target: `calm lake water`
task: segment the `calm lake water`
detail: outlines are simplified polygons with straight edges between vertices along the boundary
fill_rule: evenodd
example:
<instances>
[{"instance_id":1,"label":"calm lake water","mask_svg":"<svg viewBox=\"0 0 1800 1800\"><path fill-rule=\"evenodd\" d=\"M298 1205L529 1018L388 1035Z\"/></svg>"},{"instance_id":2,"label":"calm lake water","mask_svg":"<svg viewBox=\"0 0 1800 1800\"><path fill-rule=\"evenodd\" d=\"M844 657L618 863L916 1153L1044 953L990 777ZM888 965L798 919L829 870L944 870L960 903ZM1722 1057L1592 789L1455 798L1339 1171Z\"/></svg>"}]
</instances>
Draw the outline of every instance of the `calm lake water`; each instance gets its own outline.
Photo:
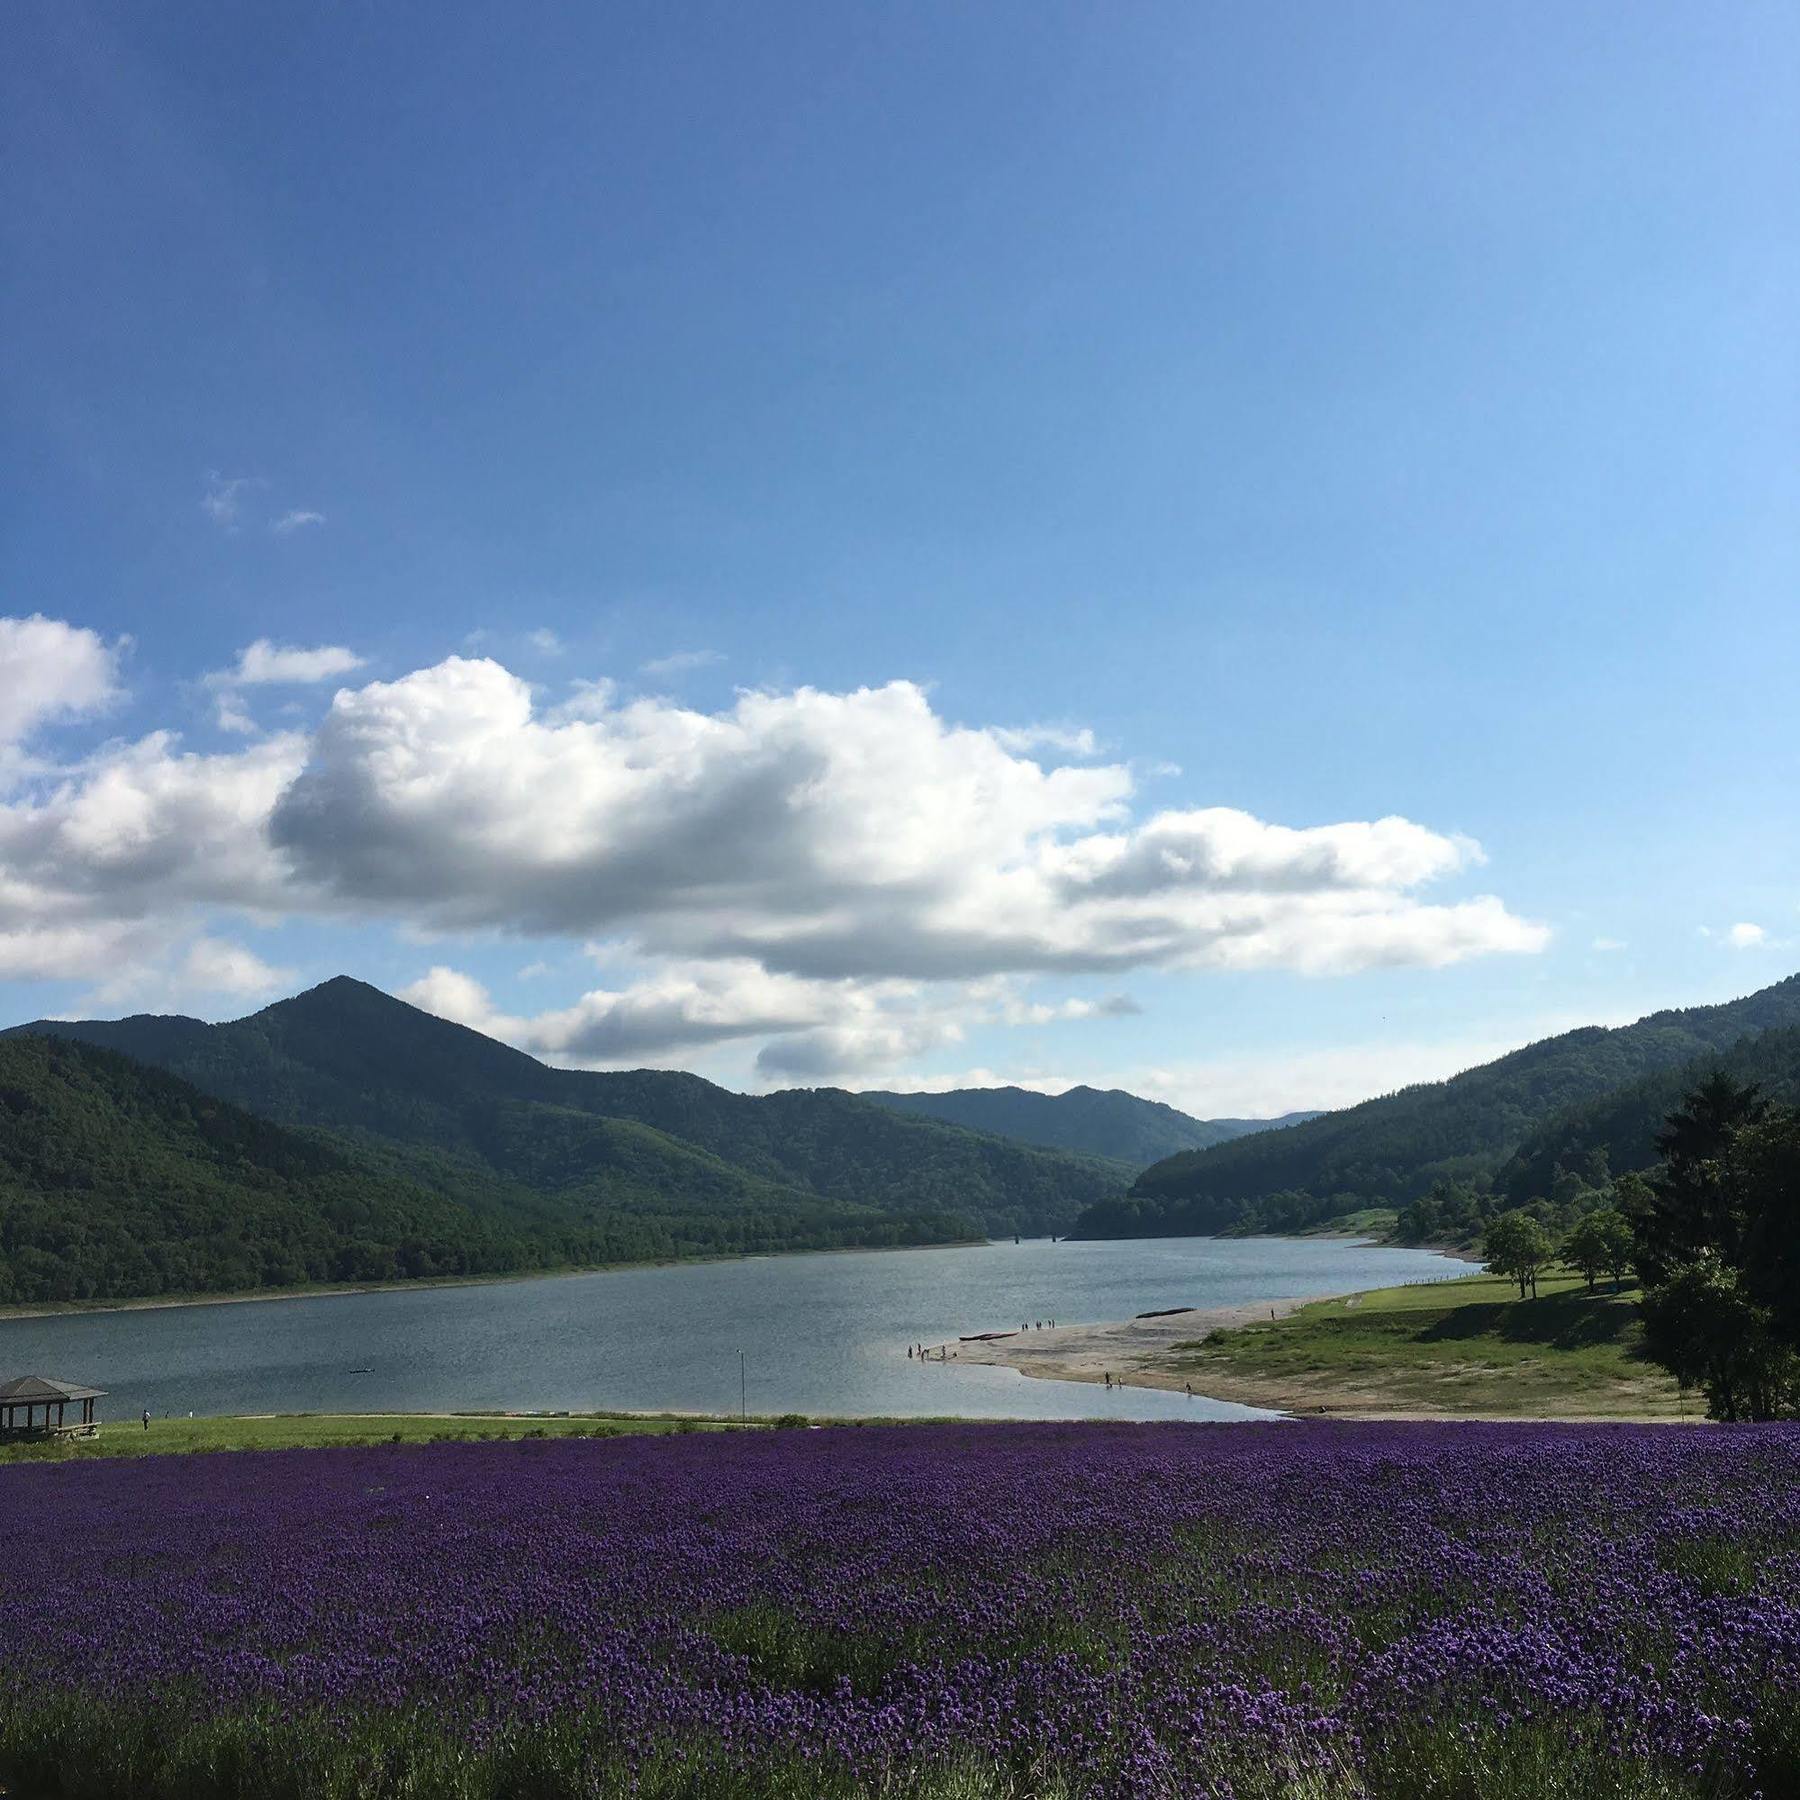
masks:
<instances>
[{"instance_id":1,"label":"calm lake water","mask_svg":"<svg viewBox=\"0 0 1800 1800\"><path fill-rule=\"evenodd\" d=\"M32 1372L103 1387L102 1416L368 1410L737 1410L742 1352L752 1413L1129 1419L1257 1417L1252 1409L1180 1395L1027 1378L1007 1369L909 1362L904 1348L1053 1316L1062 1324L1115 1320L1164 1306L1209 1307L1454 1276L1469 1266L1427 1251L1358 1247L1342 1241L1170 1239L1119 1243L1011 1242L961 1248L797 1255L444 1288L0 1321L0 1377Z\"/></svg>"}]
</instances>

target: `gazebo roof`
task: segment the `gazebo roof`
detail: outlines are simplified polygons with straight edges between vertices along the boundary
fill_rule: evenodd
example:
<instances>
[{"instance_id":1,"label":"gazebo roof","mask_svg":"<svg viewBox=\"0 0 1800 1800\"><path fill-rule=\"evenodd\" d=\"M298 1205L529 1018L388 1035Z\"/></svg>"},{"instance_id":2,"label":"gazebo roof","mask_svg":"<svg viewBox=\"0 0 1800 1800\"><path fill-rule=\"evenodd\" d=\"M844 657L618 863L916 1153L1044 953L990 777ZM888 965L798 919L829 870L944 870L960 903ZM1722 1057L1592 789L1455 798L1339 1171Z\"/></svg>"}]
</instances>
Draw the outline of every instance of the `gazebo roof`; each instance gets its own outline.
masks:
<instances>
[{"instance_id":1,"label":"gazebo roof","mask_svg":"<svg viewBox=\"0 0 1800 1800\"><path fill-rule=\"evenodd\" d=\"M65 1401L81 1401L104 1397L104 1391L39 1376L21 1376L0 1383L0 1406Z\"/></svg>"}]
</instances>

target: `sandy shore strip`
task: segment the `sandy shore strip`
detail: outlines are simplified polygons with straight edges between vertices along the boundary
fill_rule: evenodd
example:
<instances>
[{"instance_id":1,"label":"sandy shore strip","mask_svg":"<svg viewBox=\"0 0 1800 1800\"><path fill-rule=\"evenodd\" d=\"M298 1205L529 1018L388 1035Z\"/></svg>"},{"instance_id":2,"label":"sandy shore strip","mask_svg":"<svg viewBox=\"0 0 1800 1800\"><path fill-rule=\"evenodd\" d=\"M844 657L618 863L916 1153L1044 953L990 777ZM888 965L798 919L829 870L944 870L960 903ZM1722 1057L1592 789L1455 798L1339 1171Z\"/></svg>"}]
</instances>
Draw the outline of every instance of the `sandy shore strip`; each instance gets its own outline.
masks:
<instances>
[{"instance_id":1,"label":"sandy shore strip","mask_svg":"<svg viewBox=\"0 0 1800 1800\"><path fill-rule=\"evenodd\" d=\"M1346 1307L1357 1305L1366 1290L1340 1291L1208 1309L1194 1309L1119 1322L1051 1327L977 1341L958 1341L946 1347L958 1363L1008 1367L1035 1378L1103 1383L1109 1373L1115 1384L1191 1393L1196 1397L1249 1405L1289 1416L1373 1421L1406 1420L1530 1422L1525 1416L1402 1404L1384 1387L1361 1388L1329 1373L1316 1382L1233 1376L1209 1369L1200 1381L1171 1367L1181 1346L1202 1340L1213 1330L1230 1330L1278 1319L1320 1300L1342 1300ZM1554 1417L1568 1422L1675 1423L1665 1412L1559 1410ZM1542 1423L1549 1415L1529 1415Z\"/></svg>"},{"instance_id":2,"label":"sandy shore strip","mask_svg":"<svg viewBox=\"0 0 1800 1800\"><path fill-rule=\"evenodd\" d=\"M1355 1297L1343 1291L1205 1309L1190 1309L1120 1322L1054 1326L975 1341L961 1340L948 1346L956 1361L1010 1367L1033 1377L1103 1383L1109 1373L1115 1381L1129 1385L1182 1390L1186 1379L1156 1365L1169 1359L1180 1345L1202 1339L1213 1329L1229 1329L1282 1317L1315 1300Z\"/></svg>"}]
</instances>

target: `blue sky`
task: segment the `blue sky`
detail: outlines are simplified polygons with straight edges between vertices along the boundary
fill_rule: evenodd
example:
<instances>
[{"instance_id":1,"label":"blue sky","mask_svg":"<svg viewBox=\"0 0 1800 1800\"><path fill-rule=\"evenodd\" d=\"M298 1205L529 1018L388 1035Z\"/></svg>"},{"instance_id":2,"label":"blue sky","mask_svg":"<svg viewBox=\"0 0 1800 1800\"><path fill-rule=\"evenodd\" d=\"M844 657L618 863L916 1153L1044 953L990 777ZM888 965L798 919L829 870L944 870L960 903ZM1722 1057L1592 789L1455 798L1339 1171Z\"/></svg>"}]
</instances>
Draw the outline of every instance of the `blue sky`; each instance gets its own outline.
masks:
<instances>
[{"instance_id":1,"label":"blue sky","mask_svg":"<svg viewBox=\"0 0 1800 1800\"><path fill-rule=\"evenodd\" d=\"M5 509L0 528L0 962L0 1015L153 1009L228 1016L343 969L566 1060L688 1066L735 1084L1098 1080L1218 1113L1336 1102L1450 1069L1553 1029L1748 991L1800 967L1800 603L1800 22L1788 7L1048 5L223 9L19 5L0 72Z\"/></svg>"}]
</instances>

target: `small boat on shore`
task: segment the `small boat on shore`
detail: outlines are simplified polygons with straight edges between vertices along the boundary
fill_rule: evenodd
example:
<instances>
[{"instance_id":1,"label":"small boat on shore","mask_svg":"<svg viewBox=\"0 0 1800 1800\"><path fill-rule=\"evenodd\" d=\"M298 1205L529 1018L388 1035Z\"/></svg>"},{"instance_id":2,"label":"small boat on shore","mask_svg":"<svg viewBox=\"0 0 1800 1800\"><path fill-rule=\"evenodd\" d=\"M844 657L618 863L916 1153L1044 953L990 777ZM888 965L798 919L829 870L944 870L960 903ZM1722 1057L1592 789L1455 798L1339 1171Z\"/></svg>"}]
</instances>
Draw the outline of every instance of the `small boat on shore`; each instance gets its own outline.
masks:
<instances>
[{"instance_id":1,"label":"small boat on shore","mask_svg":"<svg viewBox=\"0 0 1800 1800\"><path fill-rule=\"evenodd\" d=\"M1009 1330L965 1335L959 1338L959 1342L983 1342L996 1341L1020 1335L1017 1330Z\"/></svg>"},{"instance_id":2,"label":"small boat on shore","mask_svg":"<svg viewBox=\"0 0 1800 1800\"><path fill-rule=\"evenodd\" d=\"M1138 1319L1146 1319L1178 1315L1195 1311L1193 1306L1181 1306L1147 1311L1139 1313L1133 1316Z\"/></svg>"}]
</instances>

